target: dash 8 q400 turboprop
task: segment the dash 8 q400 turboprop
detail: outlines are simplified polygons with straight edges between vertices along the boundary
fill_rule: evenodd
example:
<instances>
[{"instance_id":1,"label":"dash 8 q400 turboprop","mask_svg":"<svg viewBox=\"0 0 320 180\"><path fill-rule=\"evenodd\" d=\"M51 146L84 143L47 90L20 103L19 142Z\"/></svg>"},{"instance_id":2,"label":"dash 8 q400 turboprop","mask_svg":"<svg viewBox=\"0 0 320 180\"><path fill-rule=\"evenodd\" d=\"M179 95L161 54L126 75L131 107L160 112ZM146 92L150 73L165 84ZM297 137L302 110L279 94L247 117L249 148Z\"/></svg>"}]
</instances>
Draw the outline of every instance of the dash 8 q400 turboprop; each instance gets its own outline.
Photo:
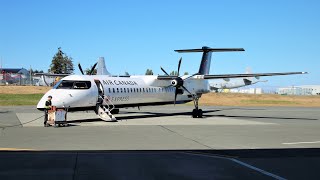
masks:
<instances>
[{"instance_id":1,"label":"dash 8 q400 turboprop","mask_svg":"<svg viewBox=\"0 0 320 180\"><path fill-rule=\"evenodd\" d=\"M174 50L179 53L198 52L202 52L202 58L199 71L192 75L187 75L179 76L181 62L180 58L178 65L178 75L174 76L170 75L161 67L165 75L126 76L94 75L73 75L67 76L62 79L50 90L42 97L37 106L38 110L43 110L46 99L49 95L53 96L52 104L58 108L65 108L69 111L76 111L93 110L102 119L108 121L116 120L111 112L117 112L120 108L170 104L183 103L194 101L194 108L192 112L192 118L202 118L203 112L199 109L198 102L202 94L210 92L209 79L242 78L248 77L269 76L285 75L306 74L306 72L265 73L245 74L230 74L210 75L209 73L212 53L217 52L245 51L243 48L215 48L203 47L199 49L194 49ZM81 66L79 65L80 71L83 73ZM94 65L91 72L95 69Z\"/></svg>"}]
</instances>

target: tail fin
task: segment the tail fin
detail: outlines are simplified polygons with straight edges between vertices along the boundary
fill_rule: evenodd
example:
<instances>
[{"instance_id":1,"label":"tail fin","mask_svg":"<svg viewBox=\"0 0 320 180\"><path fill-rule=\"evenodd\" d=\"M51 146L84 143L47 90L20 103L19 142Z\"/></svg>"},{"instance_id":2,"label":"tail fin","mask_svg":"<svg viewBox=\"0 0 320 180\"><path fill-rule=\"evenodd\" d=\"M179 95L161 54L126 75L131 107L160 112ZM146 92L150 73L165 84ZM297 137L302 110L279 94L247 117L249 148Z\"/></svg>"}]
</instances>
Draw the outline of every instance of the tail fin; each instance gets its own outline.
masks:
<instances>
[{"instance_id":1,"label":"tail fin","mask_svg":"<svg viewBox=\"0 0 320 180\"><path fill-rule=\"evenodd\" d=\"M206 75L210 73L210 68L212 52L225 52L240 51L244 51L244 49L242 48L212 48L204 46L200 49L193 49L175 50L175 51L179 53L197 52L203 52L201 63L199 68L199 72L198 73L202 75Z\"/></svg>"},{"instance_id":2,"label":"tail fin","mask_svg":"<svg viewBox=\"0 0 320 180\"><path fill-rule=\"evenodd\" d=\"M107 70L105 64L105 62L104 57L99 57L98 63L97 66L98 64L97 71L97 75L111 75Z\"/></svg>"}]
</instances>

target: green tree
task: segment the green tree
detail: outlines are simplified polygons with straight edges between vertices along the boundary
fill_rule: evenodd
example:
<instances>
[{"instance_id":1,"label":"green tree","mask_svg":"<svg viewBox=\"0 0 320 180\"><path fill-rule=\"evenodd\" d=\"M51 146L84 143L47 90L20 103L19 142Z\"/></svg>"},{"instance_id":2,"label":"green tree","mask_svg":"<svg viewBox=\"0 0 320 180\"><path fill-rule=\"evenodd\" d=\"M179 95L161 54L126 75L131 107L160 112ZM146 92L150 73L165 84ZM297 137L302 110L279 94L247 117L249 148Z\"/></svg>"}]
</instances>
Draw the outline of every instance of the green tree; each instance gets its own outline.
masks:
<instances>
[{"instance_id":1,"label":"green tree","mask_svg":"<svg viewBox=\"0 0 320 180\"><path fill-rule=\"evenodd\" d=\"M184 75L189 75L189 73L187 72L185 72Z\"/></svg>"},{"instance_id":2,"label":"green tree","mask_svg":"<svg viewBox=\"0 0 320 180\"><path fill-rule=\"evenodd\" d=\"M127 76L129 76L131 75L127 72L125 72L126 77Z\"/></svg>"},{"instance_id":3,"label":"green tree","mask_svg":"<svg viewBox=\"0 0 320 180\"><path fill-rule=\"evenodd\" d=\"M179 75L178 74L178 72L176 71L172 71L170 74L170 75L175 76Z\"/></svg>"},{"instance_id":4,"label":"green tree","mask_svg":"<svg viewBox=\"0 0 320 180\"><path fill-rule=\"evenodd\" d=\"M154 74L152 70L151 69L147 69L145 75L153 75Z\"/></svg>"},{"instance_id":5,"label":"green tree","mask_svg":"<svg viewBox=\"0 0 320 180\"><path fill-rule=\"evenodd\" d=\"M44 73L44 71L42 70L36 70L38 69L34 70L31 69L31 72L34 73Z\"/></svg>"},{"instance_id":6,"label":"green tree","mask_svg":"<svg viewBox=\"0 0 320 180\"><path fill-rule=\"evenodd\" d=\"M50 72L51 72L55 74L72 74L74 70L73 61L72 63L72 58L67 56L61 49L59 46L58 51L54 56L51 63L50 68Z\"/></svg>"}]
</instances>

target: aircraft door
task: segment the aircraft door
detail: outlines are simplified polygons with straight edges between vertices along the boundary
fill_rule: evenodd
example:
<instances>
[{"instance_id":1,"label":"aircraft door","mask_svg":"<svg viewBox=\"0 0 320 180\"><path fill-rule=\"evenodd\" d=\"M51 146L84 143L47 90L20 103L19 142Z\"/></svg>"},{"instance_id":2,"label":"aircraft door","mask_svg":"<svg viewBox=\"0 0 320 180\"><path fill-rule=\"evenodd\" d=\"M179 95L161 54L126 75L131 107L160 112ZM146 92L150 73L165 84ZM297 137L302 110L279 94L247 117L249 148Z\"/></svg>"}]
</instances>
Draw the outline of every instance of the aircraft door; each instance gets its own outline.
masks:
<instances>
[{"instance_id":1,"label":"aircraft door","mask_svg":"<svg viewBox=\"0 0 320 180\"><path fill-rule=\"evenodd\" d=\"M97 86L98 91L97 104L102 104L103 103L104 95L104 89L100 81L98 80L94 80L94 81Z\"/></svg>"}]
</instances>

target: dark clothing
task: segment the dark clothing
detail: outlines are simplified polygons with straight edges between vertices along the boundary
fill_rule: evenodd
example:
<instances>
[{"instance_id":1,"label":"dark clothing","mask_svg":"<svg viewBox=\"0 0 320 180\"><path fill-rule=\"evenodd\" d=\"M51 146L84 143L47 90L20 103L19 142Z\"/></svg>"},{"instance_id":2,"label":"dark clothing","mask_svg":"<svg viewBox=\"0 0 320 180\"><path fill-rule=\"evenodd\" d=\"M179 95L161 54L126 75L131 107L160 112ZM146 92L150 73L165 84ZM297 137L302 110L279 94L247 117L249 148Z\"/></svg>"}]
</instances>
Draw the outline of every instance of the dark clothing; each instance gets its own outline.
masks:
<instances>
[{"instance_id":1,"label":"dark clothing","mask_svg":"<svg viewBox=\"0 0 320 180\"><path fill-rule=\"evenodd\" d=\"M47 110L51 108L49 106L53 105L52 104L51 100L47 100L45 103L45 107Z\"/></svg>"},{"instance_id":2,"label":"dark clothing","mask_svg":"<svg viewBox=\"0 0 320 180\"><path fill-rule=\"evenodd\" d=\"M44 125L46 125L48 120L48 110L45 109L44 112L45 113L44 120Z\"/></svg>"},{"instance_id":3,"label":"dark clothing","mask_svg":"<svg viewBox=\"0 0 320 180\"><path fill-rule=\"evenodd\" d=\"M52 109L49 107L52 105L51 100L47 100L45 103L45 107L44 114L45 112L44 121L44 125L46 125L48 120L48 110Z\"/></svg>"}]
</instances>

